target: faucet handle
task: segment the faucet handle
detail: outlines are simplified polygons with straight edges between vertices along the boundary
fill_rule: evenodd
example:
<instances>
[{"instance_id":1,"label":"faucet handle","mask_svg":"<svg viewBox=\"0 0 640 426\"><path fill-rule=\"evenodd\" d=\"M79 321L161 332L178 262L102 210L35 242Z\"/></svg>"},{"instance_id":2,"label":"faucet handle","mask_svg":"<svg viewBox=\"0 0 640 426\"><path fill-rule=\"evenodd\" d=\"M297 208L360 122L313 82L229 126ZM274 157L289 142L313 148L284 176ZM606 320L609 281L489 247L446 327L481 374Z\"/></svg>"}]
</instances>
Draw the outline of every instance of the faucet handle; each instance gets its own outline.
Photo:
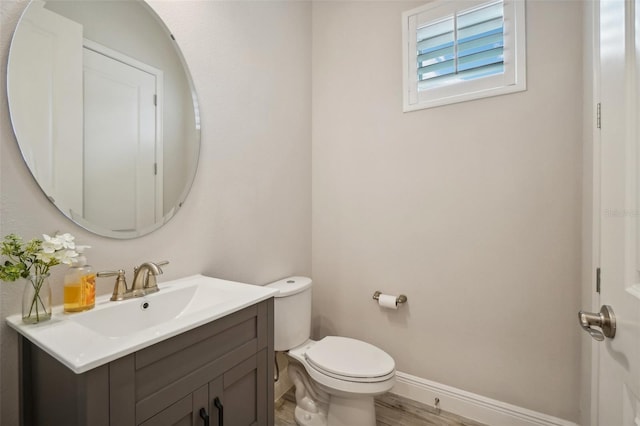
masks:
<instances>
[{"instance_id":1,"label":"faucet handle","mask_svg":"<svg viewBox=\"0 0 640 426\"><path fill-rule=\"evenodd\" d=\"M121 269L117 271L101 271L96 274L99 277L106 277L117 276L112 296L110 300L113 301L120 301L125 299L125 294L127 293L128 289L125 276L125 271Z\"/></svg>"},{"instance_id":2,"label":"faucet handle","mask_svg":"<svg viewBox=\"0 0 640 426\"><path fill-rule=\"evenodd\" d=\"M158 262L154 262L157 267L164 266L168 265L170 262L166 260L165 260ZM161 272L162 272L161 268L160 271Z\"/></svg>"}]
</instances>

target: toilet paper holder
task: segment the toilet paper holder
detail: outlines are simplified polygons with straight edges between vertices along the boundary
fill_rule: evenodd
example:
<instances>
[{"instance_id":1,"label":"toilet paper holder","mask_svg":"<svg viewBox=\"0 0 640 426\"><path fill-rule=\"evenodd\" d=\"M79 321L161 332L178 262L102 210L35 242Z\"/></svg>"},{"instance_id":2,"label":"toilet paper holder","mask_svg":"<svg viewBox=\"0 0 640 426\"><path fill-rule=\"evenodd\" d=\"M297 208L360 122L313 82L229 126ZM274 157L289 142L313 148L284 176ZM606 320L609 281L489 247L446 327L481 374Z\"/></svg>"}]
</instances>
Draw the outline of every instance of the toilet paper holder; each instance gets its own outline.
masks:
<instances>
[{"instance_id":1,"label":"toilet paper holder","mask_svg":"<svg viewBox=\"0 0 640 426\"><path fill-rule=\"evenodd\" d=\"M396 304L402 304L407 302L407 300L408 300L406 295L400 294L400 295L396 297ZM379 296L383 293L379 291L375 291L373 295L373 299L375 300L379 300Z\"/></svg>"}]
</instances>

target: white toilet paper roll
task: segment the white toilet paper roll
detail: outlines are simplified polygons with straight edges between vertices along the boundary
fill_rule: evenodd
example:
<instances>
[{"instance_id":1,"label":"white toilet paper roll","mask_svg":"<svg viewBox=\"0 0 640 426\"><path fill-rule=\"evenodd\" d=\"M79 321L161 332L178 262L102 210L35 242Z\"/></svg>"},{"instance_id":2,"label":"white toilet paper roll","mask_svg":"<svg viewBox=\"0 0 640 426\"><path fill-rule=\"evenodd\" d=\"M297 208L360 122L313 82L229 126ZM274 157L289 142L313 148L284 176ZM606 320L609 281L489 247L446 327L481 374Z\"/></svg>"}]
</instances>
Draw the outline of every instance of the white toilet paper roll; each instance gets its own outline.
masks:
<instances>
[{"instance_id":1,"label":"white toilet paper roll","mask_svg":"<svg viewBox=\"0 0 640 426\"><path fill-rule=\"evenodd\" d=\"M382 307L390 309L397 309L398 307L396 301L396 297L392 295L380 294L378 300L379 305Z\"/></svg>"}]
</instances>

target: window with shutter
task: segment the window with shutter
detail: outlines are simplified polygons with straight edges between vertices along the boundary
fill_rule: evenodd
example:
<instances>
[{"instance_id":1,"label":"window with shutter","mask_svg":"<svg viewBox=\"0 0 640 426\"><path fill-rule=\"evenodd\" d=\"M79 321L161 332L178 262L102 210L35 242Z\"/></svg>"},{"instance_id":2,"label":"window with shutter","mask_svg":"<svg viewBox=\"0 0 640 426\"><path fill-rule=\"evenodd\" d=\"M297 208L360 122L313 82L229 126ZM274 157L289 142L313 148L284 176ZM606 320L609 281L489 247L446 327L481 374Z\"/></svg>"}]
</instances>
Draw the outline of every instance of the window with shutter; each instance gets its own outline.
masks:
<instances>
[{"instance_id":1,"label":"window with shutter","mask_svg":"<svg viewBox=\"0 0 640 426\"><path fill-rule=\"evenodd\" d=\"M524 0L495 0L490 2L466 1L437 1L407 12L403 13L404 71L404 110L408 111L526 90L525 77L525 37Z\"/></svg>"}]
</instances>

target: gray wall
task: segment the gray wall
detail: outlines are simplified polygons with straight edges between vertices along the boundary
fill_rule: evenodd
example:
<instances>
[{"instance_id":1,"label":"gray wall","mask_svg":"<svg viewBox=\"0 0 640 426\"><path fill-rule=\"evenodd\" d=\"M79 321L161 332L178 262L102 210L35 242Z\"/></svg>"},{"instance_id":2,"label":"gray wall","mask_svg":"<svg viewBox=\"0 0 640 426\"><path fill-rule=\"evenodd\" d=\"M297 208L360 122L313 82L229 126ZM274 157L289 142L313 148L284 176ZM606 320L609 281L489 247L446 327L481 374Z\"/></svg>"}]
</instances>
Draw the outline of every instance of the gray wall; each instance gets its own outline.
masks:
<instances>
[{"instance_id":1,"label":"gray wall","mask_svg":"<svg viewBox=\"0 0 640 426\"><path fill-rule=\"evenodd\" d=\"M83 243L93 246L88 253L89 260L96 270L127 268L130 281L133 266L147 260L170 260L162 280L198 273L250 283L262 284L293 274L310 275L311 186L310 179L310 4L305 2L255 2L191 1L169 2L158 1L151 3L176 37L192 73L201 104L202 146L198 173L191 193L181 211L161 230L136 240L120 241L98 237L84 231L63 217L43 196L21 159L9 121L5 84L0 84L0 235L15 232L29 239L42 233L71 232ZM17 335L2 323L0 327L0 394L1 410L0 425L17 425ZM1 81L5 81L8 49L12 33L26 2L1 0L0 47ZM3 282L0 288L0 317L19 312L22 288ZM63 267L56 267L52 282L55 303L61 303ZM98 279L98 292L109 293L113 287L112 279Z\"/></svg>"},{"instance_id":2,"label":"gray wall","mask_svg":"<svg viewBox=\"0 0 640 426\"><path fill-rule=\"evenodd\" d=\"M528 88L525 92L407 113L402 112L401 12L421 4L396 1L313 2L312 158L313 166L313 252L315 337L335 333L372 342L392 354L400 371L575 422L579 418L580 330L576 322L581 286L582 42L582 1L527 1ZM408 296L409 304L397 311L383 311L370 299L375 290Z\"/></svg>"}]
</instances>

